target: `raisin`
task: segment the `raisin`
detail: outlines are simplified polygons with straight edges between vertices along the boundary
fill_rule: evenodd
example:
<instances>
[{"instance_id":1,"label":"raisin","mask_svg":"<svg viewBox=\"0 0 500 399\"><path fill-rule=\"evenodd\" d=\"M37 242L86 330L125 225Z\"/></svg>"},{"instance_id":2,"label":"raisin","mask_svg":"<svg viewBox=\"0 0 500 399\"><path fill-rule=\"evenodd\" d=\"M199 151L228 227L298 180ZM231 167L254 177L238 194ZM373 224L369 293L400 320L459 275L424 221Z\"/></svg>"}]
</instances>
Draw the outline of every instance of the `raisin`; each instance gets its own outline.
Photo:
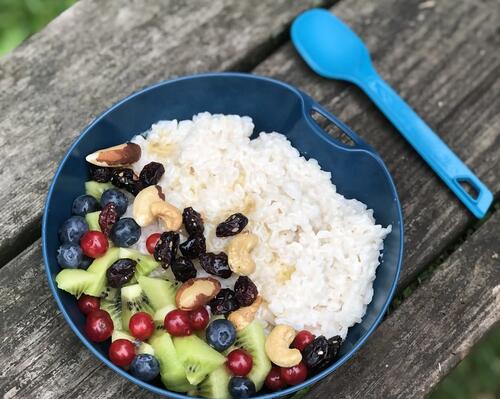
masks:
<instances>
[{"instance_id":1,"label":"raisin","mask_svg":"<svg viewBox=\"0 0 500 399\"><path fill-rule=\"evenodd\" d=\"M223 251L218 254L210 253L204 253L199 256L200 264L204 270L208 273L216 276L222 278L229 278L232 273L231 269L229 268L228 257Z\"/></svg>"},{"instance_id":2,"label":"raisin","mask_svg":"<svg viewBox=\"0 0 500 399\"><path fill-rule=\"evenodd\" d=\"M191 236L184 242L180 244L179 248L183 255L189 259L193 259L197 258L202 254L206 252L206 243L204 235L194 235L196 236Z\"/></svg>"},{"instance_id":3,"label":"raisin","mask_svg":"<svg viewBox=\"0 0 500 399\"><path fill-rule=\"evenodd\" d=\"M236 300L235 293L231 289L225 288L220 290L220 291L209 303L211 310L212 314L217 315L226 315L238 309L239 307L238 301Z\"/></svg>"},{"instance_id":4,"label":"raisin","mask_svg":"<svg viewBox=\"0 0 500 399\"><path fill-rule=\"evenodd\" d=\"M101 230L105 235L109 237L111 230L115 223L119 220L119 216L115 204L109 201L102 209L99 215L99 220L98 220Z\"/></svg>"},{"instance_id":5,"label":"raisin","mask_svg":"<svg viewBox=\"0 0 500 399\"><path fill-rule=\"evenodd\" d=\"M338 355L342 342L343 342L341 337L337 335L329 339L328 340L328 341L330 348L333 352L333 356L334 358Z\"/></svg>"},{"instance_id":6,"label":"raisin","mask_svg":"<svg viewBox=\"0 0 500 399\"><path fill-rule=\"evenodd\" d=\"M248 222L248 218L243 215L244 214L239 213L235 213L227 218L224 222L220 223L216 228L216 237L227 237L235 235L239 233L244 229Z\"/></svg>"},{"instance_id":7,"label":"raisin","mask_svg":"<svg viewBox=\"0 0 500 399\"><path fill-rule=\"evenodd\" d=\"M186 230L190 236L199 234L200 235L204 233L204 223L200 213L199 213L191 207L189 207L184 209L182 216L184 225Z\"/></svg>"},{"instance_id":8,"label":"raisin","mask_svg":"<svg viewBox=\"0 0 500 399\"><path fill-rule=\"evenodd\" d=\"M190 260L186 258L181 256L182 257L177 257L174 261L171 266L172 271L175 277L178 281L185 282L191 278L195 278L197 274L197 271L193 264Z\"/></svg>"},{"instance_id":9,"label":"raisin","mask_svg":"<svg viewBox=\"0 0 500 399\"><path fill-rule=\"evenodd\" d=\"M255 301L258 295L258 291L256 286L250 278L245 276L240 276L237 280L234 286L235 295L238 302L242 307L249 306Z\"/></svg>"},{"instance_id":10,"label":"raisin","mask_svg":"<svg viewBox=\"0 0 500 399\"><path fill-rule=\"evenodd\" d=\"M336 355L334 348L324 336L320 336L315 338L311 343L307 345L303 352L303 360L308 368L316 372L322 370L328 366Z\"/></svg>"},{"instance_id":11,"label":"raisin","mask_svg":"<svg viewBox=\"0 0 500 399\"><path fill-rule=\"evenodd\" d=\"M144 166L140 173L139 178L142 188L157 184L163 175L165 171L163 164L156 162L151 162Z\"/></svg>"},{"instance_id":12,"label":"raisin","mask_svg":"<svg viewBox=\"0 0 500 399\"><path fill-rule=\"evenodd\" d=\"M124 189L130 193L135 196L142 189L142 185L137 175L133 171L132 169L124 168L114 168L112 174L111 179L111 183L117 187Z\"/></svg>"},{"instance_id":13,"label":"raisin","mask_svg":"<svg viewBox=\"0 0 500 399\"><path fill-rule=\"evenodd\" d=\"M95 165L89 164L89 173L91 180L93 180L102 183L109 182L111 178L113 170L113 168L104 167L100 167Z\"/></svg>"},{"instance_id":14,"label":"raisin","mask_svg":"<svg viewBox=\"0 0 500 399\"><path fill-rule=\"evenodd\" d=\"M179 234L171 231L162 233L159 239L156 244L154 252L154 258L163 265L161 266L166 269L175 259L179 242Z\"/></svg>"},{"instance_id":15,"label":"raisin","mask_svg":"<svg viewBox=\"0 0 500 399\"><path fill-rule=\"evenodd\" d=\"M127 258L122 258L113 263L108 269L106 273L108 282L109 285L114 288L121 288L125 284L131 280L134 275L137 262L131 259Z\"/></svg>"}]
</instances>

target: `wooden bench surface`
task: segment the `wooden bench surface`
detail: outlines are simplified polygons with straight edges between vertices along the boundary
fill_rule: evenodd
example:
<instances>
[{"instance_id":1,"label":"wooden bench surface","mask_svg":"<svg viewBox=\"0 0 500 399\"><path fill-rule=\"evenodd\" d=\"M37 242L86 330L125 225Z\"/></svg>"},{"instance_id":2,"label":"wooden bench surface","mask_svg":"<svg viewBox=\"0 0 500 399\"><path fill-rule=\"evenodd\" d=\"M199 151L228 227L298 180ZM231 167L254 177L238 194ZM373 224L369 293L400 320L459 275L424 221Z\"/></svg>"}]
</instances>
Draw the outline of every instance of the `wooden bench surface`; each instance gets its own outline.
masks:
<instances>
[{"instance_id":1,"label":"wooden bench surface","mask_svg":"<svg viewBox=\"0 0 500 399\"><path fill-rule=\"evenodd\" d=\"M0 359L0 393L5 398L142 398L155 397L108 370L85 349L64 321L55 304L46 281L40 247L40 219L48 185L60 159L83 127L117 100L144 86L176 76L205 71L238 70L268 75L296 85L342 119L379 151L394 177L404 208L406 236L405 260L399 291L411 284L415 291L390 313L367 343L347 364L310 390L306 398L423 398L495 323L500 322L500 215L496 211L500 184L500 4L497 0L457 0L419 1L375 0L305 1L275 0L252 2L225 0L195 2L151 0L145 2L81 0L0 62L0 231L0 312L2 319ZM406 99L494 192L497 202L484 222L477 222L359 90L347 84L318 78L299 58L288 39L288 25L299 12L315 6L329 6L365 39L379 72ZM419 285L421 273L432 276Z\"/></svg>"}]
</instances>

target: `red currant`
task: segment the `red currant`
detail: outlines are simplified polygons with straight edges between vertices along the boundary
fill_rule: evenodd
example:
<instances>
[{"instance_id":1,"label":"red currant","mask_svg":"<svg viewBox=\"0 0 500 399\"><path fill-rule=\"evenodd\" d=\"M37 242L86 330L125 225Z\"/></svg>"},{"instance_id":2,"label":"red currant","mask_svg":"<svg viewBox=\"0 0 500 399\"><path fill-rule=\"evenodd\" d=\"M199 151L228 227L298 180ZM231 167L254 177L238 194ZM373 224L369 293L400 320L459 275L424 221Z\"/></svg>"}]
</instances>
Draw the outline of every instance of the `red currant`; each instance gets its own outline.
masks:
<instances>
[{"instance_id":1,"label":"red currant","mask_svg":"<svg viewBox=\"0 0 500 399\"><path fill-rule=\"evenodd\" d=\"M101 309L100 308L100 298L84 294L79 298L77 303L80 310L83 314L87 315L93 311Z\"/></svg>"},{"instance_id":2,"label":"red currant","mask_svg":"<svg viewBox=\"0 0 500 399\"><path fill-rule=\"evenodd\" d=\"M302 383L307 378L308 372L306 365L301 361L300 363L294 366L286 368L281 368L281 378L289 385L296 385Z\"/></svg>"},{"instance_id":3,"label":"red currant","mask_svg":"<svg viewBox=\"0 0 500 399\"><path fill-rule=\"evenodd\" d=\"M164 327L167 332L173 336L186 336L191 335L192 331L191 329L190 320L188 312L181 310L172 310L165 316L164 323Z\"/></svg>"},{"instance_id":4,"label":"red currant","mask_svg":"<svg viewBox=\"0 0 500 399\"><path fill-rule=\"evenodd\" d=\"M130 365L135 356L136 352L134 344L130 341L126 339L120 339L113 341L109 348L109 357L113 364L121 367L125 367Z\"/></svg>"},{"instance_id":5,"label":"red currant","mask_svg":"<svg viewBox=\"0 0 500 399\"><path fill-rule=\"evenodd\" d=\"M274 391L278 391L284 389L287 385L283 378L281 376L281 370L278 366L273 366L266 378L265 381L265 386L270 390L274 392Z\"/></svg>"},{"instance_id":6,"label":"red currant","mask_svg":"<svg viewBox=\"0 0 500 399\"><path fill-rule=\"evenodd\" d=\"M130 319L129 324L129 330L132 335L136 338L142 341L146 340L151 337L155 329L155 325L153 319L148 313L144 312L138 312L133 315Z\"/></svg>"},{"instance_id":7,"label":"red currant","mask_svg":"<svg viewBox=\"0 0 500 399\"><path fill-rule=\"evenodd\" d=\"M154 254L155 248L156 245L159 239L160 239L161 233L153 233L147 238L146 242L146 246L147 250L150 254Z\"/></svg>"},{"instance_id":8,"label":"red currant","mask_svg":"<svg viewBox=\"0 0 500 399\"><path fill-rule=\"evenodd\" d=\"M81 237L80 241L80 245L83 252L86 256L93 258L97 258L105 254L107 250L109 245L108 241L106 237L102 232L98 231L88 231Z\"/></svg>"},{"instance_id":9,"label":"red currant","mask_svg":"<svg viewBox=\"0 0 500 399\"><path fill-rule=\"evenodd\" d=\"M306 346L314 340L315 336L310 332L306 330L301 330L303 331L298 332L294 339L292 343L292 347L298 349L301 353L305 348Z\"/></svg>"},{"instance_id":10,"label":"red currant","mask_svg":"<svg viewBox=\"0 0 500 399\"><path fill-rule=\"evenodd\" d=\"M226 364L231 373L236 376L243 377L247 375L251 370L253 365L253 361L251 356L245 351L240 349L235 349L227 355L227 360Z\"/></svg>"},{"instance_id":11,"label":"red currant","mask_svg":"<svg viewBox=\"0 0 500 399\"><path fill-rule=\"evenodd\" d=\"M190 324L193 330L202 330L206 328L209 322L210 317L209 316L208 312L205 307L200 307L189 312L189 314Z\"/></svg>"},{"instance_id":12,"label":"red currant","mask_svg":"<svg viewBox=\"0 0 500 399\"><path fill-rule=\"evenodd\" d=\"M88 314L85 325L84 329L85 333L90 340L94 342L102 342L108 339L111 335L113 331L113 322L110 316L106 311L102 310L95 310Z\"/></svg>"}]
</instances>

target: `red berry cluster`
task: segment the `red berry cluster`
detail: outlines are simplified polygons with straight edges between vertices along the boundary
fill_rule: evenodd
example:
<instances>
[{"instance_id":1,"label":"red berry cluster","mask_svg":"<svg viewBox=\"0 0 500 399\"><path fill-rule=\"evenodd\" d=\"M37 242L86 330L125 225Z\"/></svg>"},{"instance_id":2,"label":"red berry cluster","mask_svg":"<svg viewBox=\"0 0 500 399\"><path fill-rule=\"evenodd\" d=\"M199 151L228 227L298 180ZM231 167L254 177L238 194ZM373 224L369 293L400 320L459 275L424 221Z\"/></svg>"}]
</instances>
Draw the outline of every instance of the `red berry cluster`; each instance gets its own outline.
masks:
<instances>
[{"instance_id":1,"label":"red berry cluster","mask_svg":"<svg viewBox=\"0 0 500 399\"><path fill-rule=\"evenodd\" d=\"M205 329L209 321L209 314L205 307L201 307L190 311L186 311L178 309L170 311L165 317L164 322L164 328L171 336L187 336L192 334L193 330L201 330Z\"/></svg>"}]
</instances>

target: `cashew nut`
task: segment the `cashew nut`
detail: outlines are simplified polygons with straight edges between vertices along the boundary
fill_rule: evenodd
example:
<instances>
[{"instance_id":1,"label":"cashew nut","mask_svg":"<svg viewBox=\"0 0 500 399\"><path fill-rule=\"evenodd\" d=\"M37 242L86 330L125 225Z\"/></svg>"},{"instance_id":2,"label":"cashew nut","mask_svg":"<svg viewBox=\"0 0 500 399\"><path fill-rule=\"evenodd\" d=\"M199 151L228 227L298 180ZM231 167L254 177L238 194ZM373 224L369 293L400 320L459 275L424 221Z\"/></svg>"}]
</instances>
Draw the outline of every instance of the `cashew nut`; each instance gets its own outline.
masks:
<instances>
[{"instance_id":1,"label":"cashew nut","mask_svg":"<svg viewBox=\"0 0 500 399\"><path fill-rule=\"evenodd\" d=\"M141 147L137 144L129 142L97 151L86 156L86 161L92 164L103 167L118 167L127 166L138 161L141 156Z\"/></svg>"},{"instance_id":2,"label":"cashew nut","mask_svg":"<svg viewBox=\"0 0 500 399\"><path fill-rule=\"evenodd\" d=\"M176 207L169 203L165 201L158 201L151 204L150 210L153 216L161 219L165 227L166 231L176 231L180 229L182 224L182 213Z\"/></svg>"},{"instance_id":3,"label":"cashew nut","mask_svg":"<svg viewBox=\"0 0 500 399\"><path fill-rule=\"evenodd\" d=\"M176 293L175 301L178 308L186 311L190 311L205 305L218 294L221 288L219 281L210 277L205 278L192 278L183 283Z\"/></svg>"},{"instance_id":4,"label":"cashew nut","mask_svg":"<svg viewBox=\"0 0 500 399\"><path fill-rule=\"evenodd\" d=\"M153 223L155 219L155 215L151 212L151 206L153 203L161 201L165 198L163 194L160 186L149 186L138 193L133 203L133 216L136 222L142 227L149 225Z\"/></svg>"},{"instance_id":5,"label":"cashew nut","mask_svg":"<svg viewBox=\"0 0 500 399\"><path fill-rule=\"evenodd\" d=\"M297 365L302 359L301 352L297 349L288 348L293 341L296 335L295 331L292 327L285 325L276 325L268 336L265 343L265 350L267 355L272 362L281 367L291 367Z\"/></svg>"},{"instance_id":6,"label":"cashew nut","mask_svg":"<svg viewBox=\"0 0 500 399\"><path fill-rule=\"evenodd\" d=\"M228 319L234 326L237 331L241 331L246 327L253 321L258 310L262 302L262 299L259 295L255 300L252 305L240 308L237 310L229 314Z\"/></svg>"},{"instance_id":7,"label":"cashew nut","mask_svg":"<svg viewBox=\"0 0 500 399\"><path fill-rule=\"evenodd\" d=\"M230 242L227 248L228 260L230 269L235 273L239 275L246 276L254 272L256 266L254 261L250 255L250 253L257 244L258 242L258 237L254 234L246 232L234 237Z\"/></svg>"}]
</instances>

